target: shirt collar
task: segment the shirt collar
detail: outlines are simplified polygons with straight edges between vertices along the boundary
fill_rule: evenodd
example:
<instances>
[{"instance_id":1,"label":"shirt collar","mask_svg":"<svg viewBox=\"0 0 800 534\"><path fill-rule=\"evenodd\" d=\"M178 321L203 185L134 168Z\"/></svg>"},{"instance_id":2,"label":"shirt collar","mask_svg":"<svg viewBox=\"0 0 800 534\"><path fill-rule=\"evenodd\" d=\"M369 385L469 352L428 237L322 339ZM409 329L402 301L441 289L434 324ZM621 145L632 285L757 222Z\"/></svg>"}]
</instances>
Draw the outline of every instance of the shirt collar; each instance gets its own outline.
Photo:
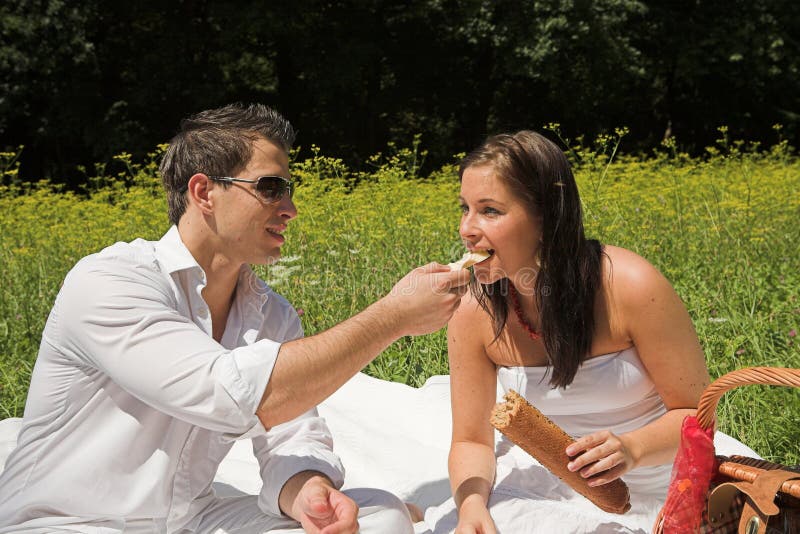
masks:
<instances>
[{"instance_id":1,"label":"shirt collar","mask_svg":"<svg viewBox=\"0 0 800 534\"><path fill-rule=\"evenodd\" d=\"M183 242L178 231L177 226L173 225L161 239L155 245L157 259L164 270L171 274L178 271L196 268L202 270L202 269Z\"/></svg>"},{"instance_id":2,"label":"shirt collar","mask_svg":"<svg viewBox=\"0 0 800 534\"><path fill-rule=\"evenodd\" d=\"M155 245L157 259L165 272L170 274L185 270L194 270L205 284L206 274L183 242L176 226L174 224ZM272 289L254 273L250 265L241 266L237 283L237 299L241 299L243 303L262 311L268 300Z\"/></svg>"}]
</instances>

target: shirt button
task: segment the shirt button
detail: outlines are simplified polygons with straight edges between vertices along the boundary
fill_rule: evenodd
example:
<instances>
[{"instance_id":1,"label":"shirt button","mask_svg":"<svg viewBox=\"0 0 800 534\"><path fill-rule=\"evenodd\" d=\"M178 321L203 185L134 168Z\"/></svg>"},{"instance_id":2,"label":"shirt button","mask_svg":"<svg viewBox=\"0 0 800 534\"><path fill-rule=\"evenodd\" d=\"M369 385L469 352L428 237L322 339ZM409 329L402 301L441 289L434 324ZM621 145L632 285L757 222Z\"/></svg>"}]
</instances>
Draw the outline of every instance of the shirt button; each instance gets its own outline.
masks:
<instances>
[{"instance_id":1,"label":"shirt button","mask_svg":"<svg viewBox=\"0 0 800 534\"><path fill-rule=\"evenodd\" d=\"M208 317L208 310L205 308L201 308L197 310L197 316L202 319L204 319Z\"/></svg>"}]
</instances>

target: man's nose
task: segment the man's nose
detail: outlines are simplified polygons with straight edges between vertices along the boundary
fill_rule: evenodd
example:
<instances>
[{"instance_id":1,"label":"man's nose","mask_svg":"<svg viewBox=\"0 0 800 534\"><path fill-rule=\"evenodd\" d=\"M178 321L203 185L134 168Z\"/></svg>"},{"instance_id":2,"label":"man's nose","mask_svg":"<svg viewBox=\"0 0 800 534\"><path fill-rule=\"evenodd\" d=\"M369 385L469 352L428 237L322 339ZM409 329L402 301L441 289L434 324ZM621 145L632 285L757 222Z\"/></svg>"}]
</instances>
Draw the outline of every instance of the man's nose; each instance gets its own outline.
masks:
<instances>
[{"instance_id":1,"label":"man's nose","mask_svg":"<svg viewBox=\"0 0 800 534\"><path fill-rule=\"evenodd\" d=\"M280 200L278 204L278 211L279 215L287 220L290 220L296 217L298 213L296 206L293 201L291 197L286 193Z\"/></svg>"}]
</instances>

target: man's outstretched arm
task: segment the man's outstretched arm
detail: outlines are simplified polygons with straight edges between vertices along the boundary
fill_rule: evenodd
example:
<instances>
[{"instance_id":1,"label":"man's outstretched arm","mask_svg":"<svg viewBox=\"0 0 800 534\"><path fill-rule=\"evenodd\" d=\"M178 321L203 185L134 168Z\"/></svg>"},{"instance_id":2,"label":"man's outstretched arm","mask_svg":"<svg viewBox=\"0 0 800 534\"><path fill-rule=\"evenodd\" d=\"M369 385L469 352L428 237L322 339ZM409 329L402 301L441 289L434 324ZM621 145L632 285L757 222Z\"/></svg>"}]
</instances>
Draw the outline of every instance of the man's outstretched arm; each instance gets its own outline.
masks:
<instances>
[{"instance_id":1,"label":"man's outstretched arm","mask_svg":"<svg viewBox=\"0 0 800 534\"><path fill-rule=\"evenodd\" d=\"M317 335L285 343L281 347L269 381L256 414L266 428L291 420L317 405L333 393L398 338L407 335L420 335L434 332L443 327L457 308L466 289L471 274L466 270L451 271L446 265L430 264L412 271L397 283L390 293L358 314Z\"/></svg>"}]
</instances>

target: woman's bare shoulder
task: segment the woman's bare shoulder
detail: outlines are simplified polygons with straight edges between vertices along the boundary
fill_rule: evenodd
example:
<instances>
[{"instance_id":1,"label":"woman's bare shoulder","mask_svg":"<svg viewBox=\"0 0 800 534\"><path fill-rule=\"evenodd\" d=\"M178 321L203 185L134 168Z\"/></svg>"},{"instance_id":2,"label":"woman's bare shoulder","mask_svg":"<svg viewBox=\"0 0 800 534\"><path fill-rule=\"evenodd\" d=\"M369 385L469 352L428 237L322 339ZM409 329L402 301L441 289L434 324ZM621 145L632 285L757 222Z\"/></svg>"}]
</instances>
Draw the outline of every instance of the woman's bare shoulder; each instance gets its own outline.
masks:
<instances>
[{"instance_id":1,"label":"woman's bare shoulder","mask_svg":"<svg viewBox=\"0 0 800 534\"><path fill-rule=\"evenodd\" d=\"M659 270L647 260L633 251L615 246L605 245L602 263L603 285L606 290L616 295L635 297L639 292L661 288L670 284Z\"/></svg>"},{"instance_id":2,"label":"woman's bare shoulder","mask_svg":"<svg viewBox=\"0 0 800 534\"><path fill-rule=\"evenodd\" d=\"M672 285L658 269L644 258L634 252L620 247L606 246L603 260L601 289L611 322L618 333L623 331L630 336L632 327L639 321L644 310L662 306L666 302L676 304L680 299Z\"/></svg>"}]
</instances>

